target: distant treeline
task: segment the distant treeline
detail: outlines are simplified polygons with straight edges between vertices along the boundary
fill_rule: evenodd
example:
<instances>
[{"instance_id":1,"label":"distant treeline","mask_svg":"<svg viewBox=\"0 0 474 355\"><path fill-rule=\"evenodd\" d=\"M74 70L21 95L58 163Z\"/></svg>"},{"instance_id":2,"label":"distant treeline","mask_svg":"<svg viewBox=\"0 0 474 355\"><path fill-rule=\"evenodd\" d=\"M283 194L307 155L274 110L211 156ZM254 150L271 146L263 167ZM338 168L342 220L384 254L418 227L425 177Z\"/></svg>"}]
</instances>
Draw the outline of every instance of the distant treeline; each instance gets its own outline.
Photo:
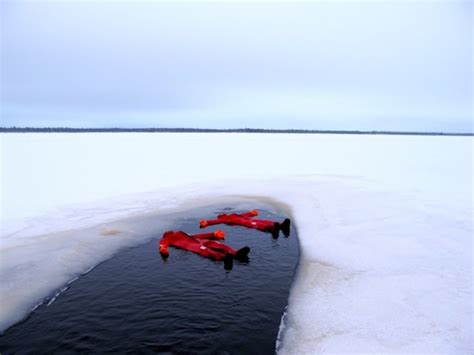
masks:
<instances>
[{"instance_id":1,"label":"distant treeline","mask_svg":"<svg viewBox=\"0 0 474 355\"><path fill-rule=\"evenodd\" d=\"M37 133L103 133L107 132L114 133L129 132L152 133L266 133L271 134L275 133L280 134L342 134L375 135L411 135L434 136L474 136L474 133L455 133L433 132L419 132L397 131L371 131L349 130L317 130L295 129L269 129L251 128L229 129L188 128L81 128L59 127L46 127L42 128L30 127L0 127L0 132L11 133L28 133L32 132Z\"/></svg>"}]
</instances>

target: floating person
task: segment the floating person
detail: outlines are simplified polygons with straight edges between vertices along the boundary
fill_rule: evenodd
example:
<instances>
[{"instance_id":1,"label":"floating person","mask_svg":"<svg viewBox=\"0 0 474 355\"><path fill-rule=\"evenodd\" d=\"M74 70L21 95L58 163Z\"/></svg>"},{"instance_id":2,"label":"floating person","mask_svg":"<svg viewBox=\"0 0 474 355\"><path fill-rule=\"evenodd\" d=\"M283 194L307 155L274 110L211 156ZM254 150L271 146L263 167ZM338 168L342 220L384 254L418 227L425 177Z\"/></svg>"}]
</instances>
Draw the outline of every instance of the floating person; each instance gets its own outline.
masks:
<instances>
[{"instance_id":1,"label":"floating person","mask_svg":"<svg viewBox=\"0 0 474 355\"><path fill-rule=\"evenodd\" d=\"M215 220L200 220L200 228L206 228L204 227L220 224L233 225L237 225L255 229L262 231L271 233L274 238L279 237L279 231L281 230L285 236L289 236L290 232L290 219L286 218L282 223L268 220L255 219L254 217L258 216L258 211L254 210L247 212L238 214L234 213L230 214L219 214Z\"/></svg>"},{"instance_id":2,"label":"floating person","mask_svg":"<svg viewBox=\"0 0 474 355\"><path fill-rule=\"evenodd\" d=\"M166 259L169 255L169 246L190 251L206 258L217 261L224 261L224 268L228 270L232 269L233 259L244 262L248 261L248 255L250 251L250 247L246 246L238 250L233 249L233 248L218 241L225 239L225 232L221 230L218 230L211 233L206 233L190 235L182 231L166 231L159 242L159 251L162 257Z\"/></svg>"}]
</instances>

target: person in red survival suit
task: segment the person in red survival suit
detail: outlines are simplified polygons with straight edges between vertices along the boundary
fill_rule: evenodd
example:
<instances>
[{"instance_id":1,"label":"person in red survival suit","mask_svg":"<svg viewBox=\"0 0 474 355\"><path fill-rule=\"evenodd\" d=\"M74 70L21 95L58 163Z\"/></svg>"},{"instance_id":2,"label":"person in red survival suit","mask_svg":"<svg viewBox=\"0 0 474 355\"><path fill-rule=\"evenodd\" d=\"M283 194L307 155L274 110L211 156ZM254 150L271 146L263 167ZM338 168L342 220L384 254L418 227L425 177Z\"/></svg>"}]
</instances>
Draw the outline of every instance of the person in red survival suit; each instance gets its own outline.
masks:
<instances>
[{"instance_id":1,"label":"person in red survival suit","mask_svg":"<svg viewBox=\"0 0 474 355\"><path fill-rule=\"evenodd\" d=\"M204 228L208 226L220 224L233 225L237 225L255 229L262 231L271 233L274 238L277 238L280 230L282 231L285 236L289 236L290 232L290 219L286 218L283 222L279 223L274 221L257 219L253 218L258 215L258 211L254 210L239 214L234 213L232 214L218 214L217 219L211 220L200 220L200 228Z\"/></svg>"},{"instance_id":2,"label":"person in red survival suit","mask_svg":"<svg viewBox=\"0 0 474 355\"><path fill-rule=\"evenodd\" d=\"M236 251L236 250L218 241L225 239L225 232L221 230L218 230L211 233L206 233L191 235L181 231L166 231L159 242L159 252L163 258L167 258L169 255L169 246L171 246L192 252L215 261L224 261L224 266L226 270L232 269L233 260L244 261L248 261L248 253L250 252L250 248L246 246Z\"/></svg>"}]
</instances>

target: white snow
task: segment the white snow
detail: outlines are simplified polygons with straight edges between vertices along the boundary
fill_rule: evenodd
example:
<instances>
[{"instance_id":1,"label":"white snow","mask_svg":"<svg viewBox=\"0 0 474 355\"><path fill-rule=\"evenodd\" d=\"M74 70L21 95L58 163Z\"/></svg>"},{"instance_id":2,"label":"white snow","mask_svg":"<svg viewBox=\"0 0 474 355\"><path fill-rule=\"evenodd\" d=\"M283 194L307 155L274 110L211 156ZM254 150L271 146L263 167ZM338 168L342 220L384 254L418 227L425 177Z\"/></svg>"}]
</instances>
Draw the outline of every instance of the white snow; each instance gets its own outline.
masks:
<instances>
[{"instance_id":1,"label":"white snow","mask_svg":"<svg viewBox=\"0 0 474 355\"><path fill-rule=\"evenodd\" d=\"M473 137L223 134L1 134L2 234L0 248L0 329L5 329L19 320L46 297L52 297L71 280L122 248L156 237L172 222L174 212L190 210L215 203L271 203L293 219L298 231L302 252L298 273L291 294L279 351L283 354L332 352L341 353L473 353L472 297L473 175Z\"/></svg>"}]
</instances>

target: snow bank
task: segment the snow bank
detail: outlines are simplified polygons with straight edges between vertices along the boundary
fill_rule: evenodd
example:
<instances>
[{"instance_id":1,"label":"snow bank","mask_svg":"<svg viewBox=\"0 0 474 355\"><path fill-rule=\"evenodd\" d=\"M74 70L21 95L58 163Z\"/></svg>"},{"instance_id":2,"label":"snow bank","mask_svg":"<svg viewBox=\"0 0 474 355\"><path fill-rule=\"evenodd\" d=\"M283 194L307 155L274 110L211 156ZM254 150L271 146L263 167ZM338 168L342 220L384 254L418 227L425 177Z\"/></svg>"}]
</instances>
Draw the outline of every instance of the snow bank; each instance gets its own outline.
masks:
<instances>
[{"instance_id":1,"label":"snow bank","mask_svg":"<svg viewBox=\"0 0 474 355\"><path fill-rule=\"evenodd\" d=\"M344 352L435 352L466 353L472 352L472 169L473 139L469 137L447 137L219 134L3 134L2 139L2 191L1 288L0 328L4 329L20 319L36 304L75 277L120 249L159 235L173 220L173 213L216 203L250 203L254 201L272 204L292 217L297 227L302 250L301 263L291 295L279 352L284 353Z\"/></svg>"}]
</instances>

